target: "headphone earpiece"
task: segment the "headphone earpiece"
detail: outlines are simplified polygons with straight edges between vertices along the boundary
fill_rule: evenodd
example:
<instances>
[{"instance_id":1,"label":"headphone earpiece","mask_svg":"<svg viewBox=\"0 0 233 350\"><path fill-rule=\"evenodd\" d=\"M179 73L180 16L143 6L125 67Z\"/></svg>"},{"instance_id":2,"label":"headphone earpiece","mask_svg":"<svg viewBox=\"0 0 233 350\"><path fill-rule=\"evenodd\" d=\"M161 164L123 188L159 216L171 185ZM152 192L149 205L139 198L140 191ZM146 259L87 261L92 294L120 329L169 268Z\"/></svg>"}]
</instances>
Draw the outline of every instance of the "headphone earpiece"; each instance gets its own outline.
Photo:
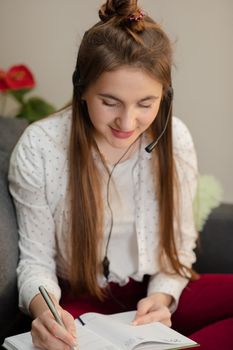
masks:
<instances>
[{"instance_id":1,"label":"headphone earpiece","mask_svg":"<svg viewBox=\"0 0 233 350\"><path fill-rule=\"evenodd\" d=\"M74 89L75 92L80 96L81 96L83 91L83 87L84 87L81 81L81 77L79 68L78 65L73 73L72 77L72 81Z\"/></svg>"},{"instance_id":2,"label":"headphone earpiece","mask_svg":"<svg viewBox=\"0 0 233 350\"><path fill-rule=\"evenodd\" d=\"M77 66L73 73L72 78L73 85L74 87L78 85L80 81L80 73L78 68Z\"/></svg>"},{"instance_id":3,"label":"headphone earpiece","mask_svg":"<svg viewBox=\"0 0 233 350\"><path fill-rule=\"evenodd\" d=\"M172 86L169 86L168 90L167 88L166 97L169 98L171 101L173 99L174 91Z\"/></svg>"}]
</instances>

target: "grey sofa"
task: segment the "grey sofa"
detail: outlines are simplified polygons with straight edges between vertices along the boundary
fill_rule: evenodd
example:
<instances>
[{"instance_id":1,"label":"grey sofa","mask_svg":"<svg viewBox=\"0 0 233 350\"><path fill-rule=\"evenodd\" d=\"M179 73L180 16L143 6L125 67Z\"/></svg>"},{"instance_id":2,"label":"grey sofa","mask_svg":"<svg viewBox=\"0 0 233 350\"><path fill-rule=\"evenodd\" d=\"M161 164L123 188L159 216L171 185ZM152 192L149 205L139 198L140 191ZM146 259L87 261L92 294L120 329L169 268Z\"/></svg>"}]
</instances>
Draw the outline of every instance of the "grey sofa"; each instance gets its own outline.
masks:
<instances>
[{"instance_id":1,"label":"grey sofa","mask_svg":"<svg viewBox=\"0 0 233 350\"><path fill-rule=\"evenodd\" d=\"M16 277L16 268L18 259L17 234L17 226L14 208L11 198L8 191L7 174L10 154L16 142L26 126L26 121L18 119L5 119L0 117L0 247L1 251L0 256L0 345L6 336L16 334L30 329L30 318L19 312L17 304L18 303ZM233 205L227 204L223 204L212 212L203 230L200 234L200 243L197 252L198 259L195 267L198 272L207 273L207 272L220 273L233 273Z\"/></svg>"},{"instance_id":2,"label":"grey sofa","mask_svg":"<svg viewBox=\"0 0 233 350\"><path fill-rule=\"evenodd\" d=\"M26 120L0 118L0 251L1 249L0 256L0 345L6 335L16 332L20 332L25 330L29 324L29 318L21 314L18 309L17 287L16 280L16 268L18 259L17 234L17 226L14 208L11 198L8 191L7 178L9 160L11 152L17 140L27 125Z\"/></svg>"}]
</instances>

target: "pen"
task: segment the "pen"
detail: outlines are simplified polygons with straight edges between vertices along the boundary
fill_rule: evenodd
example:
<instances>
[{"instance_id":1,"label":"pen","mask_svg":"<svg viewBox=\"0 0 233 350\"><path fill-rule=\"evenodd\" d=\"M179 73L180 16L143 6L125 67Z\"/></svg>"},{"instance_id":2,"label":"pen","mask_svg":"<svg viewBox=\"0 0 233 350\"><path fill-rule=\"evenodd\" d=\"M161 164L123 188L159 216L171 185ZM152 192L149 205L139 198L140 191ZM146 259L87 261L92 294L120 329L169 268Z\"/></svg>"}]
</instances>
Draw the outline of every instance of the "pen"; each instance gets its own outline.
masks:
<instances>
[{"instance_id":1,"label":"pen","mask_svg":"<svg viewBox=\"0 0 233 350\"><path fill-rule=\"evenodd\" d=\"M43 286L39 286L39 290L46 303L58 324L65 328L65 326L58 312L55 307L54 303L47 291Z\"/></svg>"},{"instance_id":2,"label":"pen","mask_svg":"<svg viewBox=\"0 0 233 350\"><path fill-rule=\"evenodd\" d=\"M47 291L44 286L39 286L39 290L46 303L49 308L55 319L58 324L65 328L65 326L56 308L52 299ZM75 346L71 349L75 350L78 348ZM83 322L82 323L83 325Z\"/></svg>"}]
</instances>

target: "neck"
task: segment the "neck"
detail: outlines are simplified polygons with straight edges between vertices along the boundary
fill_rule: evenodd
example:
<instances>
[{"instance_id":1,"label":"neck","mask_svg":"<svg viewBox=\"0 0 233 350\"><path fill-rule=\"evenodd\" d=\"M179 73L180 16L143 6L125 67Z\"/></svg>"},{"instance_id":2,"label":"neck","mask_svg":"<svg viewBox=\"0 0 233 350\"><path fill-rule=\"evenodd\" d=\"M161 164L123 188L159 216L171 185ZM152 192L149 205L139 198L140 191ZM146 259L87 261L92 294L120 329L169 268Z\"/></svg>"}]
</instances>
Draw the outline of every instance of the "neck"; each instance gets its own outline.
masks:
<instances>
[{"instance_id":1,"label":"neck","mask_svg":"<svg viewBox=\"0 0 233 350\"><path fill-rule=\"evenodd\" d=\"M102 145L97 142L97 145L102 157L107 164L115 165L118 161L120 163L126 161L126 160L131 158L139 148L140 142L140 137L137 139L130 145L126 148L115 148L110 145L106 146L103 147Z\"/></svg>"}]
</instances>

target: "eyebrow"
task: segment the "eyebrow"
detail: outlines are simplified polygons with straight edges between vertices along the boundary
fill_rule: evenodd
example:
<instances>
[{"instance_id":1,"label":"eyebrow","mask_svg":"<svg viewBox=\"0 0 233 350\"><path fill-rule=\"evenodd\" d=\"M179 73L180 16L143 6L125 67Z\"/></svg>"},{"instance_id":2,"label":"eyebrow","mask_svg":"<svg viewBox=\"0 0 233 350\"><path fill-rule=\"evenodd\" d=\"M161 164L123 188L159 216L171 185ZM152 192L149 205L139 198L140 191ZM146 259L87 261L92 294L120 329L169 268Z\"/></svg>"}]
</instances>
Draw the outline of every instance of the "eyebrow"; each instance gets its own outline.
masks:
<instances>
[{"instance_id":1,"label":"eyebrow","mask_svg":"<svg viewBox=\"0 0 233 350\"><path fill-rule=\"evenodd\" d=\"M123 101L115 96L111 95L112 94L99 93L98 96L106 98L109 98L119 102L123 103ZM150 95L151 96L147 96L141 99L139 102L142 102L150 100L155 100L159 97L158 96Z\"/></svg>"}]
</instances>

